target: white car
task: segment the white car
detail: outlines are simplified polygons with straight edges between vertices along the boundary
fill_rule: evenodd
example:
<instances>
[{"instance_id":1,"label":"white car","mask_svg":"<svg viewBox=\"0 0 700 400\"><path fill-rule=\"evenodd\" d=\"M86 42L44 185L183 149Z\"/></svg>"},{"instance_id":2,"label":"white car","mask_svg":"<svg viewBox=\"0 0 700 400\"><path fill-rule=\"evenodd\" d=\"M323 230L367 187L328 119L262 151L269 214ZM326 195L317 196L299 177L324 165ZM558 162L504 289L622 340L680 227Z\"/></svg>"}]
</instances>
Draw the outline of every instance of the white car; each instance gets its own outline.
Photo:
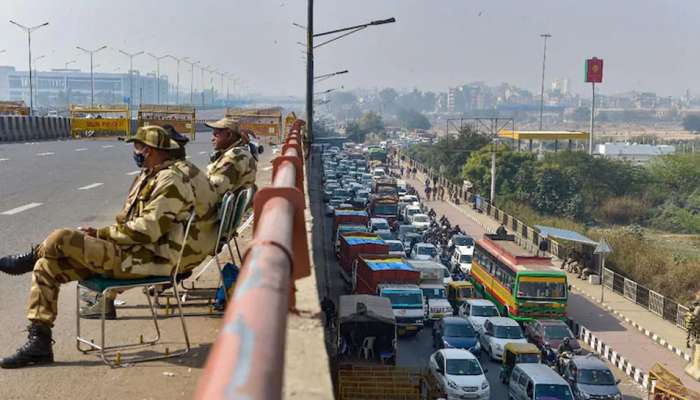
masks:
<instances>
[{"instance_id":1,"label":"white car","mask_svg":"<svg viewBox=\"0 0 700 400\"><path fill-rule=\"evenodd\" d=\"M415 205L408 205L404 208L403 213L403 219L405 223L410 224L411 222L411 218L414 214L418 214L422 212L421 208L419 206Z\"/></svg>"},{"instance_id":2,"label":"white car","mask_svg":"<svg viewBox=\"0 0 700 400\"><path fill-rule=\"evenodd\" d=\"M459 250L464 252L473 251L475 242L473 238L467 235L454 235L448 242L448 247L454 246L455 250Z\"/></svg>"},{"instance_id":3,"label":"white car","mask_svg":"<svg viewBox=\"0 0 700 400\"><path fill-rule=\"evenodd\" d=\"M375 232L381 230L390 230L390 227L388 222L387 219L383 218L371 218L369 222L368 227L369 227L371 232Z\"/></svg>"},{"instance_id":4,"label":"white car","mask_svg":"<svg viewBox=\"0 0 700 400\"><path fill-rule=\"evenodd\" d=\"M388 245L389 249L388 255L392 256L405 257L406 253L403 244L400 240L385 240L384 242Z\"/></svg>"},{"instance_id":5,"label":"white car","mask_svg":"<svg viewBox=\"0 0 700 400\"><path fill-rule=\"evenodd\" d=\"M411 224L416 228L418 232L426 231L430 226L430 220L429 216L425 214L421 214L417 213L418 214L413 214L410 218Z\"/></svg>"},{"instance_id":6,"label":"white car","mask_svg":"<svg viewBox=\"0 0 700 400\"><path fill-rule=\"evenodd\" d=\"M439 261L437 253L437 248L433 244L421 242L422 243L416 243L411 252L410 258L415 260L428 261Z\"/></svg>"},{"instance_id":7,"label":"white car","mask_svg":"<svg viewBox=\"0 0 700 400\"><path fill-rule=\"evenodd\" d=\"M430 356L429 367L430 372L446 395L448 400L461 399L465 399L486 400L490 399L490 386L485 374L489 370L483 369L479 361L471 352L461 349L442 349L437 351Z\"/></svg>"},{"instance_id":8,"label":"white car","mask_svg":"<svg viewBox=\"0 0 700 400\"><path fill-rule=\"evenodd\" d=\"M519 324L513 319L505 317L491 317L486 319L480 333L479 338L481 343L482 351L487 352L492 360L502 360L505 345L509 343L528 343Z\"/></svg>"},{"instance_id":9,"label":"white car","mask_svg":"<svg viewBox=\"0 0 700 400\"><path fill-rule=\"evenodd\" d=\"M478 332L482 330L485 320L490 317L499 317L500 313L494 303L486 299L467 299L460 307L458 311L458 315L469 320Z\"/></svg>"},{"instance_id":10,"label":"white car","mask_svg":"<svg viewBox=\"0 0 700 400\"><path fill-rule=\"evenodd\" d=\"M471 270L472 260L474 250L473 246L473 248L457 247L454 252L451 259L451 263L453 270L457 268L464 274L469 274Z\"/></svg>"}]
</instances>

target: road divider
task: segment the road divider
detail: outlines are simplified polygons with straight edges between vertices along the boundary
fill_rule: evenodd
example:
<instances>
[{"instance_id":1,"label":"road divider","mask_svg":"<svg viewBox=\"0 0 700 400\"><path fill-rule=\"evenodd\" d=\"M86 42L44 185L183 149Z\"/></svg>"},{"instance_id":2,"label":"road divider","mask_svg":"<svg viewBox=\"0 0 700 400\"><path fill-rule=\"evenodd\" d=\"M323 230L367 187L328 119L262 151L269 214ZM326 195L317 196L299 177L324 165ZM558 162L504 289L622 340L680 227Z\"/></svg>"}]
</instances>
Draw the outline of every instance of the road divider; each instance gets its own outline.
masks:
<instances>
[{"instance_id":1,"label":"road divider","mask_svg":"<svg viewBox=\"0 0 700 400\"><path fill-rule=\"evenodd\" d=\"M37 153L36 156L44 157L45 156L55 155L55 153L53 152L44 152L40 153Z\"/></svg>"},{"instance_id":2,"label":"road divider","mask_svg":"<svg viewBox=\"0 0 700 400\"><path fill-rule=\"evenodd\" d=\"M67 118L47 117L25 116L0 116L0 142L18 142L42 140L50 140L70 138L70 120Z\"/></svg>"}]
</instances>

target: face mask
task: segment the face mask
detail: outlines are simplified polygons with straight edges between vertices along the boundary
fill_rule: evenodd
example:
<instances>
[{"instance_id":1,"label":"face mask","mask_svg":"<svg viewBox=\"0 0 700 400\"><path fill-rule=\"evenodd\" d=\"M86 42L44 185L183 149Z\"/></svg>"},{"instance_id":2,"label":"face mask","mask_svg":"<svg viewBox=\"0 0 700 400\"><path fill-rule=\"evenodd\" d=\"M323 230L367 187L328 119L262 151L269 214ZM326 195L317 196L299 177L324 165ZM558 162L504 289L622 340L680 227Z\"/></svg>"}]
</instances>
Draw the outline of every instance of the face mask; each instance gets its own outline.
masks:
<instances>
[{"instance_id":1,"label":"face mask","mask_svg":"<svg viewBox=\"0 0 700 400\"><path fill-rule=\"evenodd\" d=\"M143 167L145 163L145 155L141 153L134 152L133 155L133 157L134 161L138 168L143 168Z\"/></svg>"},{"instance_id":2,"label":"face mask","mask_svg":"<svg viewBox=\"0 0 700 400\"><path fill-rule=\"evenodd\" d=\"M210 162L215 162L221 156L222 152L220 151L215 151L211 153L210 154Z\"/></svg>"}]
</instances>

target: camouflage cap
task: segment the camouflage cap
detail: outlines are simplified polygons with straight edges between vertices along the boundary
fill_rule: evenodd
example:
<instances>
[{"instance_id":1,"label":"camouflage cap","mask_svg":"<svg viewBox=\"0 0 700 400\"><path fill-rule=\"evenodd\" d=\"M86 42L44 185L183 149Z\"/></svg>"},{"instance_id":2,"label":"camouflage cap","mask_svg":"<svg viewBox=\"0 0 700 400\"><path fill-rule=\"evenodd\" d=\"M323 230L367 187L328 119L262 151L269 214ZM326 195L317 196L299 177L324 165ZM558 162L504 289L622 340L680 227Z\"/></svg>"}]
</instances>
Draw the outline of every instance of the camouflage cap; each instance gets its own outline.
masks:
<instances>
[{"instance_id":1,"label":"camouflage cap","mask_svg":"<svg viewBox=\"0 0 700 400\"><path fill-rule=\"evenodd\" d=\"M229 129L236 133L240 133L239 121L233 118L229 117L225 117L215 122L206 122L205 125L206 126L213 129Z\"/></svg>"},{"instance_id":2,"label":"camouflage cap","mask_svg":"<svg viewBox=\"0 0 700 400\"><path fill-rule=\"evenodd\" d=\"M126 142L140 142L147 146L164 150L172 150L179 149L180 145L175 140L171 140L169 133L160 126L150 125L148 126L140 127L135 135L127 139Z\"/></svg>"}]
</instances>

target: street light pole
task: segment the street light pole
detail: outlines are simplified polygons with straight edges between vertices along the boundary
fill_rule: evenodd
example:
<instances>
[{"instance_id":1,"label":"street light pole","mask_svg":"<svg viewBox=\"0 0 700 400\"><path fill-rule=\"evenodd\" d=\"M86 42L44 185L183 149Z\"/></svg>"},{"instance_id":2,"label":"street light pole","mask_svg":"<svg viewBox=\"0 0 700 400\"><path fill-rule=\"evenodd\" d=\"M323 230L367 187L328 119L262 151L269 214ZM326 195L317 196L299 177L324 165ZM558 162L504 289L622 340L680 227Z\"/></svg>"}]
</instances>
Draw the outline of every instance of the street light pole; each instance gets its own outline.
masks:
<instances>
[{"instance_id":1,"label":"street light pole","mask_svg":"<svg viewBox=\"0 0 700 400\"><path fill-rule=\"evenodd\" d=\"M34 74L37 80L38 81L38 73L37 62L42 59L46 58L46 55L41 55L33 59L34 70ZM39 98L38 100L39 94L39 86L38 82L37 83L34 94L37 100L37 108L39 105Z\"/></svg>"},{"instance_id":2,"label":"street light pole","mask_svg":"<svg viewBox=\"0 0 700 400\"><path fill-rule=\"evenodd\" d=\"M88 50L77 45L76 48L90 55L90 66L91 86L91 107L94 107L94 67L93 63L94 59L94 54L107 48L106 45L99 48L92 50Z\"/></svg>"},{"instance_id":3,"label":"street light pole","mask_svg":"<svg viewBox=\"0 0 700 400\"><path fill-rule=\"evenodd\" d=\"M176 61L177 65L176 80L176 104L179 104L179 96L180 76L180 63L182 59L173 56L168 54L169 55L163 56L169 58L170 58Z\"/></svg>"},{"instance_id":4,"label":"street light pole","mask_svg":"<svg viewBox=\"0 0 700 400\"><path fill-rule=\"evenodd\" d=\"M545 33L540 35L544 40L543 62L542 67L541 91L540 111L539 126L540 132L543 128L543 113L544 91L544 87L545 71L546 61L547 39L553 36L549 33Z\"/></svg>"},{"instance_id":5,"label":"street light pole","mask_svg":"<svg viewBox=\"0 0 700 400\"><path fill-rule=\"evenodd\" d=\"M148 55L156 60L157 67L156 74L156 89L157 93L156 96L156 100L157 104L160 104L160 61L168 56L161 56L159 57L151 53L147 53L147 55Z\"/></svg>"},{"instance_id":6,"label":"street light pole","mask_svg":"<svg viewBox=\"0 0 700 400\"><path fill-rule=\"evenodd\" d=\"M313 26L314 20L313 16L314 8L314 0L307 0L307 49L306 82L306 107L307 129L308 141L313 143L313 113L314 69L314 30Z\"/></svg>"},{"instance_id":7,"label":"street light pole","mask_svg":"<svg viewBox=\"0 0 700 400\"><path fill-rule=\"evenodd\" d=\"M32 27L28 27L18 23L12 20L8 21L26 32L28 36L28 49L29 71L29 79L30 109L30 113L33 113L33 86L32 67L31 44L31 33L36 30L42 27L49 25L48 22L38 25Z\"/></svg>"},{"instance_id":8,"label":"street light pole","mask_svg":"<svg viewBox=\"0 0 700 400\"><path fill-rule=\"evenodd\" d=\"M194 84L194 70L195 66L200 64L200 62L194 62L190 61L188 57L186 57L182 59L185 63L190 65L191 69L190 93L190 104L194 106L193 96Z\"/></svg>"},{"instance_id":9,"label":"street light pole","mask_svg":"<svg viewBox=\"0 0 700 400\"><path fill-rule=\"evenodd\" d=\"M130 62L129 73L129 84L130 88L129 95L130 93L129 100L129 105L132 109L133 107L133 59L138 56L144 54L144 51L140 51L135 53L129 53L119 49L119 52L129 57Z\"/></svg>"}]
</instances>

